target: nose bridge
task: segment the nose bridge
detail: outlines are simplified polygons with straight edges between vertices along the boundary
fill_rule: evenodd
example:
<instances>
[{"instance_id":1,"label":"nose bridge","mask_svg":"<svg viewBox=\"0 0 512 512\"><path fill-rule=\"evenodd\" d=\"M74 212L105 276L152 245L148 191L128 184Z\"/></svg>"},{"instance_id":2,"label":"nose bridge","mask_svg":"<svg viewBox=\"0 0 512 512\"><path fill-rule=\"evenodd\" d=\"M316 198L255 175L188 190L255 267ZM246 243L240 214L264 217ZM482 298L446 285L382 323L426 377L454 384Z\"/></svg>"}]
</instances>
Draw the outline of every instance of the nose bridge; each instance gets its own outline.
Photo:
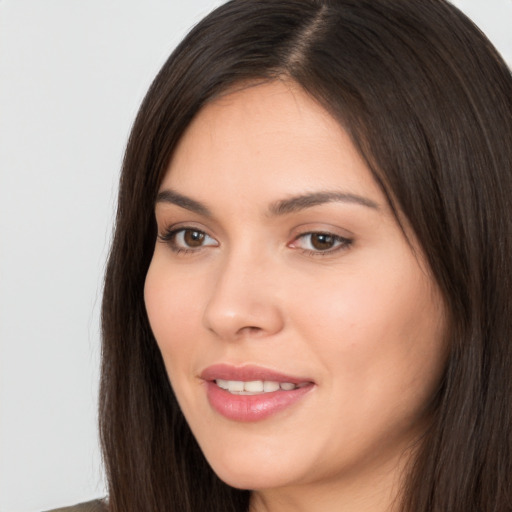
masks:
<instances>
[{"instance_id":1,"label":"nose bridge","mask_svg":"<svg viewBox=\"0 0 512 512\"><path fill-rule=\"evenodd\" d=\"M205 327L223 339L234 339L243 335L259 336L274 334L282 328L283 319L276 295L272 277L272 260L253 248L248 243L244 246L227 252L219 265L204 312L204 321Z\"/></svg>"}]
</instances>

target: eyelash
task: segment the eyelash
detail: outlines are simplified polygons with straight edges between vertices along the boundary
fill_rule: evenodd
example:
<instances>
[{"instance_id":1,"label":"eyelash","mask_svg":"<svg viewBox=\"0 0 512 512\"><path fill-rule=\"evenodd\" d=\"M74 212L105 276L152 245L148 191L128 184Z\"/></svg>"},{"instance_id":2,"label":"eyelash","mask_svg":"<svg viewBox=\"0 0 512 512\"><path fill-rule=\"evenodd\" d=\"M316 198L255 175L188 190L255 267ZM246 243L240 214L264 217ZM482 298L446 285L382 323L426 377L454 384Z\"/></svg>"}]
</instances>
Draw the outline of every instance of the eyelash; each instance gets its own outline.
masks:
<instances>
[{"instance_id":1,"label":"eyelash","mask_svg":"<svg viewBox=\"0 0 512 512\"><path fill-rule=\"evenodd\" d=\"M337 235L329 232L316 231L303 233L294 238L292 242L287 247L296 248L308 256L327 256L342 250L347 250L353 244L353 240L348 238ZM185 237L187 233L195 233L213 240L207 233L199 229L192 227L181 227L176 229L168 229L162 234L158 235L159 240L167 244L174 253L179 254L187 254L196 253L206 247L214 246L218 246L218 243L198 246L194 248L190 247L189 248L177 246L176 237L181 234ZM321 250L307 249L295 246L296 241L312 236L325 237L329 238L332 243L337 244L333 247L325 250Z\"/></svg>"},{"instance_id":2,"label":"eyelash","mask_svg":"<svg viewBox=\"0 0 512 512\"><path fill-rule=\"evenodd\" d=\"M289 246L293 247L293 244L298 240L308 237L318 236L318 237L322 236L330 238L333 243L338 244L331 248L324 250L316 250L301 248L297 248L304 254L311 256L326 256L331 255L339 251L346 250L353 244L353 240L348 238L337 235L333 233L320 231L314 231L312 232L303 233L296 237Z\"/></svg>"},{"instance_id":3,"label":"eyelash","mask_svg":"<svg viewBox=\"0 0 512 512\"><path fill-rule=\"evenodd\" d=\"M213 240L215 240L202 230L192 227L181 227L179 228L166 230L163 234L158 235L159 240L167 244L174 253L179 254L188 254L195 253L204 248L204 247L213 246L213 244L206 245L202 245L195 248L191 248L181 247L177 245L176 240L177 235L181 233L185 236L187 232L190 233L196 233L204 236Z\"/></svg>"}]
</instances>

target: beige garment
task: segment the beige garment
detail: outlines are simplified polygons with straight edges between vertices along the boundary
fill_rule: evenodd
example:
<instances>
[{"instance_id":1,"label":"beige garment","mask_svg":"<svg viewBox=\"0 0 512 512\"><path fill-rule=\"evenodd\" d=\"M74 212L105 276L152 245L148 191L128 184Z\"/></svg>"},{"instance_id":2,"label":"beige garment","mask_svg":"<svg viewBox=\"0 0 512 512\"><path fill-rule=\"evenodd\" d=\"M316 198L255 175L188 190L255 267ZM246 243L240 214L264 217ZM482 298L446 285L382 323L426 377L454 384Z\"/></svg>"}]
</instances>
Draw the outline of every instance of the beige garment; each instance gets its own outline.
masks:
<instances>
[{"instance_id":1,"label":"beige garment","mask_svg":"<svg viewBox=\"0 0 512 512\"><path fill-rule=\"evenodd\" d=\"M104 502L100 500L95 500L91 501L78 504L73 506L55 509L47 512L107 512L108 510Z\"/></svg>"}]
</instances>

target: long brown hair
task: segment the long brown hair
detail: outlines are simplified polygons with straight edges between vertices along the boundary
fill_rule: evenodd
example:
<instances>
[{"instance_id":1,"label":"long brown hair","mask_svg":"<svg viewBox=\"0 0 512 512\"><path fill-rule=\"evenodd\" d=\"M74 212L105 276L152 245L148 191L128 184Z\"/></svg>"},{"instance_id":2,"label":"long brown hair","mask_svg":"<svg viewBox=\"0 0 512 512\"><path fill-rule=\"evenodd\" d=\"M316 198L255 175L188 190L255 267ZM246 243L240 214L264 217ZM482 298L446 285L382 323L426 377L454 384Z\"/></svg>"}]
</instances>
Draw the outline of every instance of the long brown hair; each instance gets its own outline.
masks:
<instances>
[{"instance_id":1,"label":"long brown hair","mask_svg":"<svg viewBox=\"0 0 512 512\"><path fill-rule=\"evenodd\" d=\"M145 312L143 286L155 243L154 200L175 145L203 105L235 84L248 81L291 78L318 100L348 131L392 205L406 217L422 247L444 297L450 319L450 354L430 425L400 495L405 512L501 512L512 510L512 77L508 68L482 33L458 10L443 0L233 0L213 11L189 33L160 71L141 106L128 142L121 178L115 234L107 268L103 302L103 355L100 409L100 426L108 483L110 512L196 511L241 512L248 509L249 491L234 489L221 482L207 464L186 423L173 394Z\"/></svg>"}]
</instances>

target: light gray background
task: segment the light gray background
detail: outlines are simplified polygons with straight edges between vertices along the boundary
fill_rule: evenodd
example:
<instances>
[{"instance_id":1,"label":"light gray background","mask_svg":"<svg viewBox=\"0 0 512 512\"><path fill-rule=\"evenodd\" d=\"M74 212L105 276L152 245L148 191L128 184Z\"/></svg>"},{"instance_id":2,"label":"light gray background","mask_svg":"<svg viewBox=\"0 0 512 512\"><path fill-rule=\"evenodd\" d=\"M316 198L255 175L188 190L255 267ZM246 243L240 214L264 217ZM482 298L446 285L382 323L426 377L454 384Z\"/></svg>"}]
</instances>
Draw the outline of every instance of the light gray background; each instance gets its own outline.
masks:
<instances>
[{"instance_id":1,"label":"light gray background","mask_svg":"<svg viewBox=\"0 0 512 512\"><path fill-rule=\"evenodd\" d=\"M105 495L96 432L96 411L99 356L99 311L102 276L115 207L116 183L127 135L139 104L155 73L187 30L220 1L201 0L0 0L0 512L33 512ZM500 49L508 62L512 63L512 0L459 0L455 3L474 19Z\"/></svg>"}]
</instances>

